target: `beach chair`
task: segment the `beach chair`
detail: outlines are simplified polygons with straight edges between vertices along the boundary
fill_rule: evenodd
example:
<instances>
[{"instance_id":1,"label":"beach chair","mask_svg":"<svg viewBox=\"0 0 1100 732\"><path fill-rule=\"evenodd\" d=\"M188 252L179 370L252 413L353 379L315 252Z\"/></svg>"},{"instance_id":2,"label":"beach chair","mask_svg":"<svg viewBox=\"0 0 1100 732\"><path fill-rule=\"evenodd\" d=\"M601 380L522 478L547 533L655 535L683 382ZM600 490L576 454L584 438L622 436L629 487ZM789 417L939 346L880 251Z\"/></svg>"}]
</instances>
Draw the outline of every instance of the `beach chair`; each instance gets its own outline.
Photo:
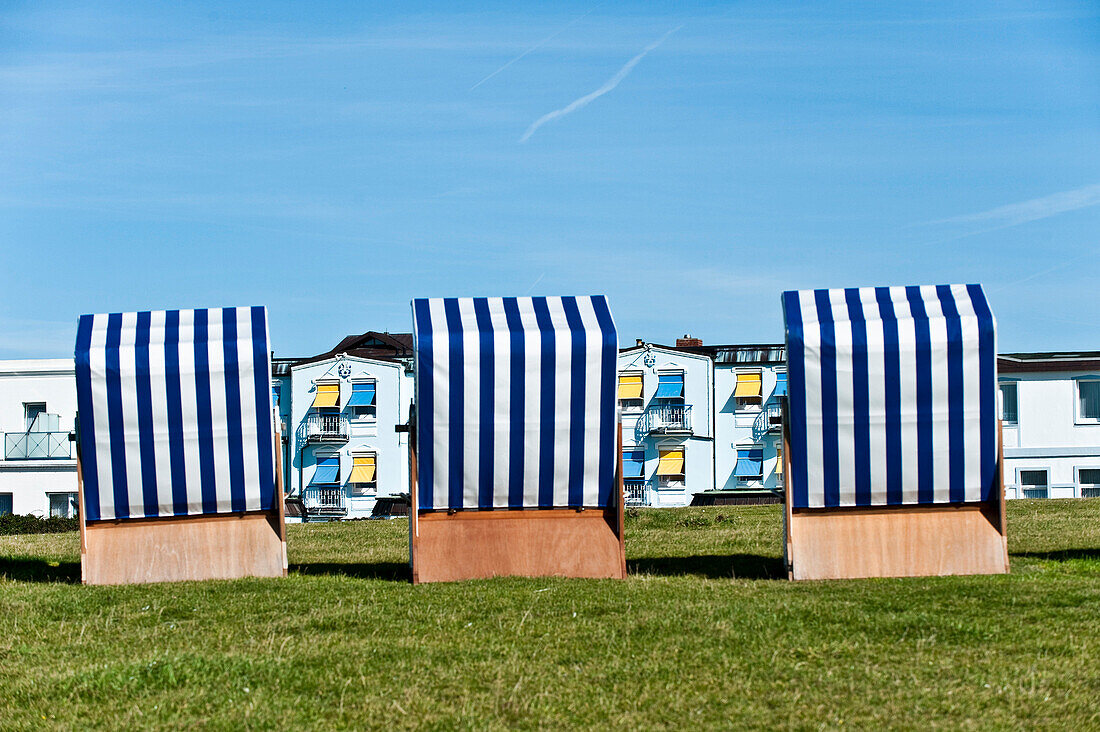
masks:
<instances>
[{"instance_id":1,"label":"beach chair","mask_svg":"<svg viewBox=\"0 0 1100 732\"><path fill-rule=\"evenodd\" d=\"M995 321L980 285L842 289L787 292L782 295L788 356L788 399L784 417L785 537L787 569L792 579L1004 573L1008 571L1000 431L996 409L997 391Z\"/></svg>"},{"instance_id":2,"label":"beach chair","mask_svg":"<svg viewBox=\"0 0 1100 732\"><path fill-rule=\"evenodd\" d=\"M287 565L278 440L271 403L271 371L265 308L254 307L83 315L79 318L75 357L78 410L78 472L82 578L86 584L118 584L254 576L285 577Z\"/></svg>"},{"instance_id":3,"label":"beach chair","mask_svg":"<svg viewBox=\"0 0 1100 732\"><path fill-rule=\"evenodd\" d=\"M625 578L620 425L617 420L617 334L604 296L580 297L414 299L415 399L410 428L411 535L410 558L414 583L508 575Z\"/></svg>"}]
</instances>

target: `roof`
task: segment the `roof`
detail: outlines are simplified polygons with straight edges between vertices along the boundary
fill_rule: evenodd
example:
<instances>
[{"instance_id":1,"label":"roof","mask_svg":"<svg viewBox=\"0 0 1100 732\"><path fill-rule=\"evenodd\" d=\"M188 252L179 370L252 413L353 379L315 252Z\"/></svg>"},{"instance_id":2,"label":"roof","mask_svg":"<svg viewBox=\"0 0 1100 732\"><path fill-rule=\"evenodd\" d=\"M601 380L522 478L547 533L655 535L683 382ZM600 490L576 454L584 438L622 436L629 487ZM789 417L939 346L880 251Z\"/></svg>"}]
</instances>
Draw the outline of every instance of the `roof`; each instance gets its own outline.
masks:
<instances>
[{"instance_id":1,"label":"roof","mask_svg":"<svg viewBox=\"0 0 1100 732\"><path fill-rule=\"evenodd\" d=\"M332 350L311 357L294 360L294 365L301 365L330 359L342 354L362 358L377 360L398 362L413 358L413 338L411 333L393 333L369 331L362 334L345 336Z\"/></svg>"},{"instance_id":2,"label":"roof","mask_svg":"<svg viewBox=\"0 0 1100 732\"><path fill-rule=\"evenodd\" d=\"M656 348L708 356L718 365L733 364L781 364L785 362L785 344L743 344L688 346L671 346L656 344L641 344L621 349L623 353L650 345Z\"/></svg>"},{"instance_id":3,"label":"roof","mask_svg":"<svg viewBox=\"0 0 1100 732\"><path fill-rule=\"evenodd\" d=\"M1078 351L1074 352L1044 352L999 354L998 359L998 369L1000 373L1068 372L1091 371L1100 371L1100 351Z\"/></svg>"}]
</instances>

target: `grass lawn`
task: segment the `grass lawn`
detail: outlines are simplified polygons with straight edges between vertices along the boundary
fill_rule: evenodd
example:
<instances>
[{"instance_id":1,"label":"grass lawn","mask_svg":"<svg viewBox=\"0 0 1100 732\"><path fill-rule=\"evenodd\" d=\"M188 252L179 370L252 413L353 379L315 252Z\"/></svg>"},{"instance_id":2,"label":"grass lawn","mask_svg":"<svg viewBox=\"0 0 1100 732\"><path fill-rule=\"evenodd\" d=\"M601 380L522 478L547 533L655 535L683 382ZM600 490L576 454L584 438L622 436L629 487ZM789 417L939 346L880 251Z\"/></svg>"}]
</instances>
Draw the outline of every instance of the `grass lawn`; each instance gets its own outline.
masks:
<instances>
[{"instance_id":1,"label":"grass lawn","mask_svg":"<svg viewBox=\"0 0 1100 732\"><path fill-rule=\"evenodd\" d=\"M1011 502L1009 512L1011 576L789 583L782 576L780 507L641 510L628 518L629 580L505 579L413 587L406 582L407 522L296 525L289 527L290 578L109 588L80 586L77 534L0 537L0 707L0 728L68 727L359 728L365 726L451 728L617 727L1098 728L1100 724L1100 500Z\"/></svg>"}]
</instances>

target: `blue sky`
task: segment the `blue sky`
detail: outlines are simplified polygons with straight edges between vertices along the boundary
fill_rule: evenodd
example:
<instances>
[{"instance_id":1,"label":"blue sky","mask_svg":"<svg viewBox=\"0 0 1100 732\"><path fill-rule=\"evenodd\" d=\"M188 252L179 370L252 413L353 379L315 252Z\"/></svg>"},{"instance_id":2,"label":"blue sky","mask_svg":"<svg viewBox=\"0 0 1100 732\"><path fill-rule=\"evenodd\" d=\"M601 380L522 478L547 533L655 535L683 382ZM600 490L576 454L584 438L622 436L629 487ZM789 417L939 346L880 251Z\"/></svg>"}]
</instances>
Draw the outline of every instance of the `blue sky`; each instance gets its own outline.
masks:
<instances>
[{"instance_id":1,"label":"blue sky","mask_svg":"<svg viewBox=\"0 0 1100 732\"><path fill-rule=\"evenodd\" d=\"M779 293L794 288L979 281L985 285L1000 323L1000 350L1100 349L1100 11L1096 3L904 3L552 4L455 4L275 3L26 3L0 8L0 359L71 355L76 317L91 312L266 303L277 355L308 355L326 350L351 331L410 329L409 301L413 296L606 293L625 344L636 338L665 343L688 331L710 343L782 341Z\"/></svg>"}]
</instances>

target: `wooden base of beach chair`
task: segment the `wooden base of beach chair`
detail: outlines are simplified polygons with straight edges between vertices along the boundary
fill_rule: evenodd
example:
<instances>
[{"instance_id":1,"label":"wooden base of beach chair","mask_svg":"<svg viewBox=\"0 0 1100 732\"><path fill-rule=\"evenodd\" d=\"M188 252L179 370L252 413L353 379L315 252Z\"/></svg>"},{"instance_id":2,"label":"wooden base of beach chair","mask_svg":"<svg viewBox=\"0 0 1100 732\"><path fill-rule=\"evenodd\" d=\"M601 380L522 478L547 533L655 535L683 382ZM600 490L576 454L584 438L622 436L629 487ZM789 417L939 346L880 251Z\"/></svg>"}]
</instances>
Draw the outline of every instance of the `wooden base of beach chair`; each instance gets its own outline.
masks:
<instances>
[{"instance_id":1,"label":"wooden base of beach chair","mask_svg":"<svg viewBox=\"0 0 1100 732\"><path fill-rule=\"evenodd\" d=\"M413 583L461 580L499 576L553 576L595 578L622 578L626 575L624 554L615 518L600 510L555 509L551 510L482 511L420 514L416 519L413 540Z\"/></svg>"},{"instance_id":2,"label":"wooden base of beach chair","mask_svg":"<svg viewBox=\"0 0 1100 732\"><path fill-rule=\"evenodd\" d=\"M606 509L495 510L491 511L419 512L415 446L410 436L410 487L412 502L410 513L410 559L413 584L506 576L555 576L581 578L626 578L626 569L623 524L623 491L620 436L619 461L616 476L617 494Z\"/></svg>"},{"instance_id":3,"label":"wooden base of beach chair","mask_svg":"<svg viewBox=\"0 0 1100 732\"><path fill-rule=\"evenodd\" d=\"M981 574L1001 574L1009 571L1004 507L1003 458L999 458L996 481L999 497L986 502L971 504L813 509L792 509L790 499L785 502L785 552L789 578L795 580ZM784 435L785 475L790 476L789 449Z\"/></svg>"},{"instance_id":4,"label":"wooden base of beach chair","mask_svg":"<svg viewBox=\"0 0 1100 732\"><path fill-rule=\"evenodd\" d=\"M281 462L276 460L276 505L269 511L216 515L147 518L88 522L84 518L84 493L79 452L77 456L81 547L81 576L84 584L109 585L252 577L285 577L288 572Z\"/></svg>"}]
</instances>

